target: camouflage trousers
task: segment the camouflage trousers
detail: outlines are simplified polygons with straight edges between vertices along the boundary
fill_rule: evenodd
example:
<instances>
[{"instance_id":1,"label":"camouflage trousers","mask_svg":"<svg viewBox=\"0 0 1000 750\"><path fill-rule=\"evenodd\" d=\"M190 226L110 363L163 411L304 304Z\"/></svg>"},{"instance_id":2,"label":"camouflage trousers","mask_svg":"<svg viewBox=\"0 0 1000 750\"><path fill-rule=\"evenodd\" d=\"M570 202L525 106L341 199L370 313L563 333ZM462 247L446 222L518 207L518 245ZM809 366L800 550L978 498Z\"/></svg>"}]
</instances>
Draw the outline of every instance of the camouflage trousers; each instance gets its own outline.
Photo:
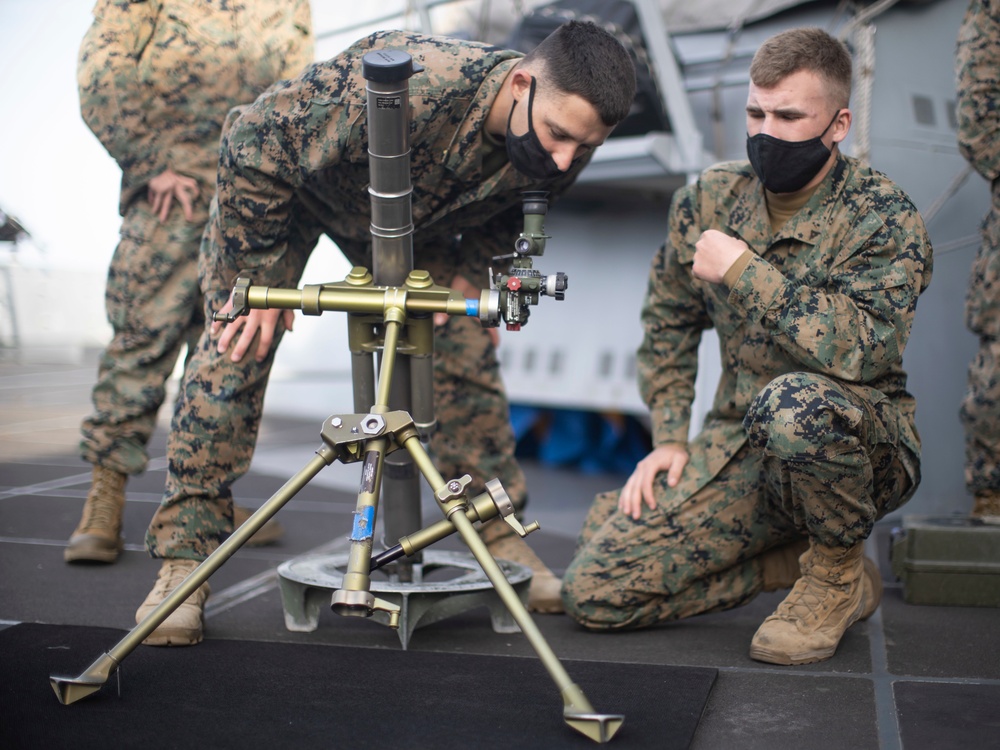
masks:
<instances>
[{"instance_id":1,"label":"camouflage trousers","mask_svg":"<svg viewBox=\"0 0 1000 750\"><path fill-rule=\"evenodd\" d=\"M984 225L982 242L971 272L966 301L966 320L968 327L979 338L979 348L968 369L967 389L959 412L965 431L965 481L967 489L973 493L984 490L1000 490L1000 225L1000 217L990 215Z\"/></svg>"},{"instance_id":2,"label":"camouflage trousers","mask_svg":"<svg viewBox=\"0 0 1000 750\"><path fill-rule=\"evenodd\" d=\"M258 433L265 390L277 342L264 362L258 364L250 354L237 364L230 361L229 354L219 355L206 328L188 365L168 440L168 474L164 497L145 536L147 548L153 557L202 559L216 549L233 531L231 485L249 469ZM524 476L514 457L515 442L496 354L488 333L472 318L452 318L436 330L434 367L435 409L439 425L431 445L436 467L446 480L468 473L474 478L469 490L473 495L483 491L487 480L498 477L516 506L523 506L526 497ZM219 309L228 295L206 294L207 309ZM331 535L350 531L331 529Z\"/></svg>"},{"instance_id":3,"label":"camouflage trousers","mask_svg":"<svg viewBox=\"0 0 1000 750\"><path fill-rule=\"evenodd\" d=\"M196 201L194 221L186 222L178 205L162 225L144 197L130 203L123 220L120 239L109 268L106 289L106 312L113 329L113 338L100 357L98 379L92 391L93 412L82 423L81 454L85 461L130 475L143 472L149 462L146 447L155 426L157 413L165 398L165 387L183 345L193 346L203 326L197 266L200 241L207 218L207 202Z\"/></svg>"},{"instance_id":4,"label":"camouflage trousers","mask_svg":"<svg viewBox=\"0 0 1000 750\"><path fill-rule=\"evenodd\" d=\"M638 520L617 510L619 490L598 495L587 517L576 550L563 580L563 598L568 614L585 627L597 630L636 628L743 605L761 591L760 555L771 548L804 536L826 545L852 546L868 537L876 520L904 503L912 494L920 478L916 459L898 440L896 408L882 395L809 373L792 373L773 380L754 400L743 423L746 439L712 477L700 472L706 453L720 449L709 436L715 427L711 424L689 445L690 461L677 486L670 488L663 473L654 482L657 508L644 507Z\"/></svg>"}]
</instances>

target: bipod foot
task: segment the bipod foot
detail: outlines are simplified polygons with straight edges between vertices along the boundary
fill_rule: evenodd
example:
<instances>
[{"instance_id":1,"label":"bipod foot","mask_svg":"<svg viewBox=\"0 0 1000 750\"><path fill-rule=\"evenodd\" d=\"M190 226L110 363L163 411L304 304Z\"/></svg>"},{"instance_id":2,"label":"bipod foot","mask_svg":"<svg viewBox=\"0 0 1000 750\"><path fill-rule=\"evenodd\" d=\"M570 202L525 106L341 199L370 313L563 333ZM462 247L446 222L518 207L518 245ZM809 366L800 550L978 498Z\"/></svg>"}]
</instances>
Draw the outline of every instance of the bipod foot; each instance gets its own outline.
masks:
<instances>
[{"instance_id":1,"label":"bipod foot","mask_svg":"<svg viewBox=\"0 0 1000 750\"><path fill-rule=\"evenodd\" d=\"M564 712L564 720L572 728L596 742L603 744L613 738L624 722L624 716L613 714L580 713Z\"/></svg>"},{"instance_id":2,"label":"bipod foot","mask_svg":"<svg viewBox=\"0 0 1000 750\"><path fill-rule=\"evenodd\" d=\"M575 684L570 683L562 692L564 703L564 708L563 712L564 720L570 727L598 743L606 743L617 733L624 721L624 715L616 714L600 714L595 711L580 688Z\"/></svg>"},{"instance_id":3,"label":"bipod foot","mask_svg":"<svg viewBox=\"0 0 1000 750\"><path fill-rule=\"evenodd\" d=\"M101 689L108 679L111 673L117 669L118 663L109 653L105 653L81 674L74 678L54 675L50 676L50 683L59 701L64 705L69 705Z\"/></svg>"}]
</instances>

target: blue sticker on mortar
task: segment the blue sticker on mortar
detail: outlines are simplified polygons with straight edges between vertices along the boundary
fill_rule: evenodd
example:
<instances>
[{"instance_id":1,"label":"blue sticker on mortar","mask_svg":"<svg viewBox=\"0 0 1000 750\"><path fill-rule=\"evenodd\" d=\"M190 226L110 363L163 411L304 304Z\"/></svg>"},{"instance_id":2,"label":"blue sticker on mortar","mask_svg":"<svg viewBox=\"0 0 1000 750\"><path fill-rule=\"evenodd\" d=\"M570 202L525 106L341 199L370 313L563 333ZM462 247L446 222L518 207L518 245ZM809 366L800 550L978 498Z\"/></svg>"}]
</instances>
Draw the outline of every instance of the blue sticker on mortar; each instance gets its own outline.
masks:
<instances>
[{"instance_id":1,"label":"blue sticker on mortar","mask_svg":"<svg viewBox=\"0 0 1000 750\"><path fill-rule=\"evenodd\" d=\"M373 534L375 508L370 505L355 513L354 523L351 537L351 541L365 541L372 538Z\"/></svg>"}]
</instances>

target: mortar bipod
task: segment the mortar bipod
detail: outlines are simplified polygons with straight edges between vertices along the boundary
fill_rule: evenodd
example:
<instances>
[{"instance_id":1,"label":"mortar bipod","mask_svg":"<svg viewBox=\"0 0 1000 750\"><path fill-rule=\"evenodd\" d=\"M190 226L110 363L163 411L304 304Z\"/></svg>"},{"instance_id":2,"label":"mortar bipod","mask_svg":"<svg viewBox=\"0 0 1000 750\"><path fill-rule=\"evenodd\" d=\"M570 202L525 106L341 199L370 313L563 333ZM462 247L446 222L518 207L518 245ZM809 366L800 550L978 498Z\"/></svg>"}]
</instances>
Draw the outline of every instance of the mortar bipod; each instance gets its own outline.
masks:
<instances>
[{"instance_id":1,"label":"mortar bipod","mask_svg":"<svg viewBox=\"0 0 1000 750\"><path fill-rule=\"evenodd\" d=\"M250 309L300 309L313 316L329 310L382 316L385 328L378 382L373 405L350 448L325 441L316 456L181 582L179 586L113 647L76 678L53 676L49 679L58 699L66 705L97 691L120 666L123 660L323 468L336 461L364 461L362 487L359 493L347 576L332 605L341 614L369 616L378 608L390 613L390 624L394 605L374 599L369 589L374 531L385 455L403 447L431 487L448 523L457 530L561 691L565 722L572 728L600 743L608 741L619 730L624 716L596 714L580 688L573 683L468 518L464 484L459 480L444 481L430 460L408 415L407 423L391 431L385 427L390 410L390 388L403 324L410 324L414 333L424 332L423 340L433 340L431 314L477 316L484 325L498 325L501 318L515 329L527 321L528 308L544 293L560 299L566 287L565 275L553 277L551 283L531 268L530 255L541 253L545 238L542 222L546 208L542 193L526 198L524 247L517 245L518 260L508 275L500 274L477 300L467 300L455 291L435 286L426 272L412 270L412 218L408 214L410 188L408 170L397 157L408 154L408 92L404 82L419 69L405 52L379 49L364 56L364 76L368 82L374 283L366 269L354 268L343 284L318 285L299 291L253 287L248 279L239 280L233 292L231 314L219 318L230 322ZM490 494L504 500L497 483Z\"/></svg>"},{"instance_id":2,"label":"mortar bipod","mask_svg":"<svg viewBox=\"0 0 1000 750\"><path fill-rule=\"evenodd\" d=\"M370 596L371 547L384 454L402 448L406 450L431 488L448 524L457 530L559 688L564 702L564 719L568 725L598 742L607 742L621 725L624 716L596 714L581 690L571 680L468 518L465 483L459 480L445 481L432 463L409 416L388 410L387 404L395 357L406 314L407 295L384 289L385 349L381 364L376 403L369 414L360 417L359 430L349 441L325 440L315 457L183 580L181 584L118 643L76 678L53 676L49 679L59 700L68 705L99 689L127 656L281 508L323 468L338 460L345 463L365 460L364 479L359 495L349 571L341 597L334 602L341 614L370 615L377 607L392 610ZM304 294L293 294L291 290L281 290L270 298L284 302L277 306L300 307ZM500 513L510 504L498 482L490 485L490 494ZM449 293L432 304L421 302L421 310L448 312L453 301ZM270 296L249 285L246 291L250 306L259 295L266 301ZM363 288L357 290L363 297L369 293ZM343 300L344 294L327 299ZM522 526L518 533L528 533Z\"/></svg>"}]
</instances>

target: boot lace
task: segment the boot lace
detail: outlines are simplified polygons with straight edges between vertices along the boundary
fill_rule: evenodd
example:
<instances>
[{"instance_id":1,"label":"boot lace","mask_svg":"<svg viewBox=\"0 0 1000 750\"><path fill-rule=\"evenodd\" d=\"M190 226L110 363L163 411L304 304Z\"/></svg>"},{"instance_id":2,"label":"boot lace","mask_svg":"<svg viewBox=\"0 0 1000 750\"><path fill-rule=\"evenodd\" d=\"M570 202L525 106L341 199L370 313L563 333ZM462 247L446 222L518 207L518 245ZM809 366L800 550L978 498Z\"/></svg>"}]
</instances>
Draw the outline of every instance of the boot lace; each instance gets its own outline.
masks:
<instances>
[{"instance_id":1,"label":"boot lace","mask_svg":"<svg viewBox=\"0 0 1000 750\"><path fill-rule=\"evenodd\" d=\"M159 573L155 587L158 594L165 598L167 596L176 589L197 565L192 561L181 559L166 559Z\"/></svg>"},{"instance_id":2,"label":"boot lace","mask_svg":"<svg viewBox=\"0 0 1000 750\"><path fill-rule=\"evenodd\" d=\"M811 576L804 576L797 581L789 595L779 606L775 614L782 619L802 621L804 623L812 623L821 619L832 609L830 599L836 595L844 592L845 586L822 585Z\"/></svg>"}]
</instances>

